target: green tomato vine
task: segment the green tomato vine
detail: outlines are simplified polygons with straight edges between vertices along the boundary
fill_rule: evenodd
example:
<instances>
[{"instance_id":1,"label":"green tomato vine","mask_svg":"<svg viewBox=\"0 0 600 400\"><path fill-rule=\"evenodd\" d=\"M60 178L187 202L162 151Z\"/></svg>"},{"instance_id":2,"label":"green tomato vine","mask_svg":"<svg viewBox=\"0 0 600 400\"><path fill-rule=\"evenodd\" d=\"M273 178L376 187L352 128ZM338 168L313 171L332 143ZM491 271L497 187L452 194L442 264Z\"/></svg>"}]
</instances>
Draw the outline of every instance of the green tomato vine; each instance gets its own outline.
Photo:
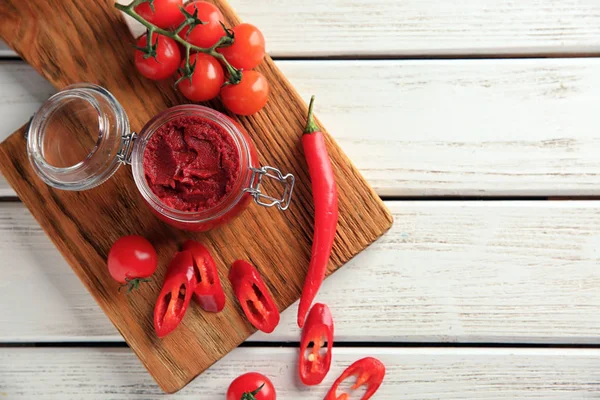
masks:
<instances>
[{"instance_id":1,"label":"green tomato vine","mask_svg":"<svg viewBox=\"0 0 600 400\"><path fill-rule=\"evenodd\" d=\"M145 58L156 57L156 51L158 43L158 38L153 44L151 39L154 34L161 35L172 39L181 44L185 49L185 64L180 70L181 77L177 80L176 84L185 79L191 80L197 63L190 64L190 56L192 51L207 54L216 58L224 65L228 73L229 78L226 84L238 84L242 78L242 71L232 66L221 53L217 52L218 48L231 46L234 42L234 36L233 31L221 23L225 33L211 48L197 47L178 35L184 28L189 27L188 32L196 26L206 24L198 18L198 10L191 14L181 7L181 11L185 17L184 21L172 31L160 28L146 20L136 12L134 8L143 3L150 3L150 7L153 9L153 0L133 0L130 4L126 5L115 3L115 7L119 10L130 16L147 28L147 46L143 48L135 47L144 53Z\"/></svg>"}]
</instances>

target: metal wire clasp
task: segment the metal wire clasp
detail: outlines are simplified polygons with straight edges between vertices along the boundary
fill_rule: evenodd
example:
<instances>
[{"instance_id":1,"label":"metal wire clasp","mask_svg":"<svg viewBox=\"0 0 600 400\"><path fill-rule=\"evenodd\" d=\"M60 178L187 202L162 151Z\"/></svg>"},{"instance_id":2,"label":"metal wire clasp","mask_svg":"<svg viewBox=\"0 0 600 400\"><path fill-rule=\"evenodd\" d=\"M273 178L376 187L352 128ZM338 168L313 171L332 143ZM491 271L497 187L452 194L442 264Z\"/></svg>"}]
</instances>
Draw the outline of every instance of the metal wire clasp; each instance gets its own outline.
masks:
<instances>
[{"instance_id":1,"label":"metal wire clasp","mask_svg":"<svg viewBox=\"0 0 600 400\"><path fill-rule=\"evenodd\" d=\"M265 166L261 168L249 168L252 172L250 187L246 188L244 191L251 194L257 204L267 207L277 206L279 210L284 211L289 208L293 192L295 181L295 177L291 174L284 175L277 169L269 166ZM261 192L260 188L262 181L265 177L273 179L284 185L284 190L281 200L267 195Z\"/></svg>"},{"instance_id":2,"label":"metal wire clasp","mask_svg":"<svg viewBox=\"0 0 600 400\"><path fill-rule=\"evenodd\" d=\"M117 157L120 163L128 165L131 165L131 160L133 152L133 145L138 135L134 132L132 132L123 136L122 145L121 150L117 153Z\"/></svg>"}]
</instances>

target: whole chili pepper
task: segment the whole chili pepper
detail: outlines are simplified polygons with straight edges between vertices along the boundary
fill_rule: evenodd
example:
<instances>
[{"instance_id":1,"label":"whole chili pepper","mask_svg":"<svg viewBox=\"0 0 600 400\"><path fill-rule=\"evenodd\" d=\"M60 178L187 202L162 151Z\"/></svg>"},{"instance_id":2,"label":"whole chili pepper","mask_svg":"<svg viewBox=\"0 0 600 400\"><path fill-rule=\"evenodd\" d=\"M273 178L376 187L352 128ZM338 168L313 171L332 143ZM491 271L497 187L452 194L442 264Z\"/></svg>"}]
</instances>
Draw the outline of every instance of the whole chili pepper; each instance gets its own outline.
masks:
<instances>
[{"instance_id":1,"label":"whole chili pepper","mask_svg":"<svg viewBox=\"0 0 600 400\"><path fill-rule=\"evenodd\" d=\"M174 330L182 320L192 297L196 284L196 278L194 272L194 265L192 253L188 251L184 251L176 254L168 267L163 286L154 309L154 325L157 335L161 338L166 336Z\"/></svg>"},{"instance_id":2,"label":"whole chili pepper","mask_svg":"<svg viewBox=\"0 0 600 400\"><path fill-rule=\"evenodd\" d=\"M306 385L316 385L321 383L329 371L331 365L334 334L334 322L330 310L326 304L316 303L312 308L309 314L301 336L299 367L299 373L301 381ZM326 353L322 355L321 350L326 343Z\"/></svg>"},{"instance_id":3,"label":"whole chili pepper","mask_svg":"<svg viewBox=\"0 0 600 400\"><path fill-rule=\"evenodd\" d=\"M225 296L218 272L214 260L208 250L202 244L189 240L182 246L182 250L191 252L193 258L197 284L194 293L194 297L204 310L210 312L218 312L222 311L225 305Z\"/></svg>"},{"instance_id":4,"label":"whole chili pepper","mask_svg":"<svg viewBox=\"0 0 600 400\"><path fill-rule=\"evenodd\" d=\"M280 321L280 314L259 273L254 266L247 262L242 260L234 261L229 273L229 280L231 281L234 291L245 314L251 324L258 329L266 333L272 333Z\"/></svg>"},{"instance_id":5,"label":"whole chili pepper","mask_svg":"<svg viewBox=\"0 0 600 400\"><path fill-rule=\"evenodd\" d=\"M357 361L347 368L335 382L326 396L324 400L346 400L350 398L349 393L344 393L338 396L337 391L341 383L351 376L356 376L356 382L351 388L353 391L358 389L361 386L366 385L367 389L361 400L369 400L382 384L385 374L385 366L378 360L372 357L368 357Z\"/></svg>"},{"instance_id":6,"label":"whole chili pepper","mask_svg":"<svg viewBox=\"0 0 600 400\"><path fill-rule=\"evenodd\" d=\"M297 323L301 329L304 325L306 316L324 279L335 235L338 218L338 194L333 169L326 146L323 133L314 122L313 111L315 97L313 96L310 103L307 124L302 139L303 146L311 180L315 212L313 241L311 258L299 305Z\"/></svg>"}]
</instances>

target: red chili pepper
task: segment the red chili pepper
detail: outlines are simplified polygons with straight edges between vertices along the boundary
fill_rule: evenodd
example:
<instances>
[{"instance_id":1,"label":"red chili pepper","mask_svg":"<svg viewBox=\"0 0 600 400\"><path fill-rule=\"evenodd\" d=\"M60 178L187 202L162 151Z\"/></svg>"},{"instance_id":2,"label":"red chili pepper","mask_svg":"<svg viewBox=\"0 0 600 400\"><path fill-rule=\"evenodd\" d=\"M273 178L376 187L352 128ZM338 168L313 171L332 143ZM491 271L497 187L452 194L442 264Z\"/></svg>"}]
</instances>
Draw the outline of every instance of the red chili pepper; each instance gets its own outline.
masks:
<instances>
[{"instance_id":1,"label":"red chili pepper","mask_svg":"<svg viewBox=\"0 0 600 400\"><path fill-rule=\"evenodd\" d=\"M321 383L329 371L332 359L332 351L334 335L334 322L330 310L326 304L316 303L311 310L308 316L301 338L299 365L299 373L301 381L306 385L316 385ZM326 343L326 354L321 354L321 350Z\"/></svg>"},{"instance_id":2,"label":"red chili pepper","mask_svg":"<svg viewBox=\"0 0 600 400\"><path fill-rule=\"evenodd\" d=\"M333 170L325 142L323 133L315 123L313 117L314 95L310 101L308 120L302 139L303 146L312 184L313 199L315 211L312 253L307 275L304 285L298 311L297 323L301 329L304 325L306 316L315 298L325 276L326 270L335 236L338 217L338 194Z\"/></svg>"},{"instance_id":3,"label":"red chili pepper","mask_svg":"<svg viewBox=\"0 0 600 400\"><path fill-rule=\"evenodd\" d=\"M272 333L280 321L280 314L259 273L254 266L243 260L239 260L234 262L229 273L229 279L231 282L235 293L246 316L251 324L258 329L266 333Z\"/></svg>"},{"instance_id":4,"label":"red chili pepper","mask_svg":"<svg viewBox=\"0 0 600 400\"><path fill-rule=\"evenodd\" d=\"M183 318L190 302L196 285L196 278L194 272L194 264L191 252L187 251L183 251L176 254L169 265L162 288L155 307L154 314L154 325L157 335L161 338L166 336L174 330L179 324Z\"/></svg>"},{"instance_id":5,"label":"red chili pepper","mask_svg":"<svg viewBox=\"0 0 600 400\"><path fill-rule=\"evenodd\" d=\"M343 393L338 396L337 391L341 383L351 376L357 376L356 382L351 388L353 391L358 389L361 386L366 385L367 389L361 400L369 400L382 384L385 374L385 366L378 360L372 357L368 357L357 361L347 368L335 382L326 396L324 400L346 400L350 398L350 393Z\"/></svg>"},{"instance_id":6,"label":"red chili pepper","mask_svg":"<svg viewBox=\"0 0 600 400\"><path fill-rule=\"evenodd\" d=\"M225 306L225 295L214 260L208 250L202 244L188 239L181 248L185 251L190 251L193 257L197 284L194 293L194 297L205 311L212 312L221 312Z\"/></svg>"}]
</instances>

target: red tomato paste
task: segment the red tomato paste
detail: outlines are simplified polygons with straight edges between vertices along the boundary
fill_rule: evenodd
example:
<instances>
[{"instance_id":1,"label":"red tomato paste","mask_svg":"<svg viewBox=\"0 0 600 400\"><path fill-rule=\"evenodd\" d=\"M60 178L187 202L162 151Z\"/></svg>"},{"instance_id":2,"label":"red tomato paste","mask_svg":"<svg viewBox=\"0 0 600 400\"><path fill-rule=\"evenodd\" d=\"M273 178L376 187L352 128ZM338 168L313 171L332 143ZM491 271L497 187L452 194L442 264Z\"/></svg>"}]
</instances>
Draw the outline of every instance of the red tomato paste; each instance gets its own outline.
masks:
<instances>
[{"instance_id":1,"label":"red tomato paste","mask_svg":"<svg viewBox=\"0 0 600 400\"><path fill-rule=\"evenodd\" d=\"M240 173L239 152L233 139L226 130L214 122L201 117L186 116L175 119L158 128L149 140L143 158L143 168L149 187L158 198L169 207L186 212L199 212L207 210L219 204L231 191Z\"/></svg>"}]
</instances>

